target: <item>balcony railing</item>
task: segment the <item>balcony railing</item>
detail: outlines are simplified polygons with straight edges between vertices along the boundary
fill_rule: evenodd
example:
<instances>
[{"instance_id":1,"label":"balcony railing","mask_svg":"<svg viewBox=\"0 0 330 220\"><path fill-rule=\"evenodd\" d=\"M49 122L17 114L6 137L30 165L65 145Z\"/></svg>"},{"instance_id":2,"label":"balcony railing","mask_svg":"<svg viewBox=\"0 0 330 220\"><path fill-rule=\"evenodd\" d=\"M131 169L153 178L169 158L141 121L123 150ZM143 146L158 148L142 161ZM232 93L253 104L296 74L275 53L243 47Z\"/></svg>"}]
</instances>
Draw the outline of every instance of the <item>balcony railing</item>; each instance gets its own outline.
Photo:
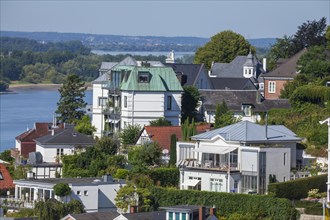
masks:
<instances>
[{"instance_id":1,"label":"balcony railing","mask_svg":"<svg viewBox=\"0 0 330 220\"><path fill-rule=\"evenodd\" d=\"M34 201L29 201L21 199L11 198L0 197L0 203L2 206L14 209L27 208L33 208L34 206Z\"/></svg>"},{"instance_id":2,"label":"balcony railing","mask_svg":"<svg viewBox=\"0 0 330 220\"><path fill-rule=\"evenodd\" d=\"M226 163L218 162L214 163L214 161L208 160L202 161L198 161L195 159L187 159L179 161L177 165L180 167L184 167L198 169L206 169L218 171L239 171L237 163L230 163L230 165L227 162ZM229 170L229 165L230 167L230 169Z\"/></svg>"}]
</instances>

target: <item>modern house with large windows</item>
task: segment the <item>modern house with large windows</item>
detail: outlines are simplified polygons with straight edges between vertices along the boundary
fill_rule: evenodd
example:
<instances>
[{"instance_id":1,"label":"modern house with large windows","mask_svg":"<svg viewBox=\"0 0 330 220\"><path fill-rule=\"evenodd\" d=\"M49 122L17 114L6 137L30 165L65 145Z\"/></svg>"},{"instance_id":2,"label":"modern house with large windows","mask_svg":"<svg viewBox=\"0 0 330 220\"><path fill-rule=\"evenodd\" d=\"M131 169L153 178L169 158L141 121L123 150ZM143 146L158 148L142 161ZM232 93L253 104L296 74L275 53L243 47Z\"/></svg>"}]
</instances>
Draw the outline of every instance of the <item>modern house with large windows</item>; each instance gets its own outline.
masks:
<instances>
[{"instance_id":1,"label":"modern house with large windows","mask_svg":"<svg viewBox=\"0 0 330 220\"><path fill-rule=\"evenodd\" d=\"M149 122L161 118L171 121L172 125L176 125L180 124L181 103L181 94L183 90L172 68L163 66L156 62L139 62L128 56L125 61L114 66L106 73L93 82L93 112L92 123L97 129L95 135L100 136L117 132L121 128L123 128L128 125L149 125Z\"/></svg>"},{"instance_id":2,"label":"modern house with large windows","mask_svg":"<svg viewBox=\"0 0 330 220\"><path fill-rule=\"evenodd\" d=\"M297 167L296 158L296 145L301 139L289 129L281 125L260 125L247 121L242 121L235 124L193 136L192 139L196 143L188 142L177 142L177 165L180 169L180 189L191 189L222 192L257 193L262 194L267 192L267 187L270 180L269 176L275 177L277 181L282 182L290 180L290 169Z\"/></svg>"}]
</instances>

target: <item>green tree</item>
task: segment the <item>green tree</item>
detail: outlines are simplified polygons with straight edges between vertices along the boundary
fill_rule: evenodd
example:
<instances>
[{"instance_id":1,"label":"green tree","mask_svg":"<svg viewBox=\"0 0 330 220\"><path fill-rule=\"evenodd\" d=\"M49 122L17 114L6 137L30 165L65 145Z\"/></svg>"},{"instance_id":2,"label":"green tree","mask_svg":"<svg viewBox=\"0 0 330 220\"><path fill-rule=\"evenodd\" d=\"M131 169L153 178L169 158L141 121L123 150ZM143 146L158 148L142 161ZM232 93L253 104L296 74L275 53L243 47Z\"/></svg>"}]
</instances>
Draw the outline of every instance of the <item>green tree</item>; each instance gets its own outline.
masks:
<instances>
[{"instance_id":1,"label":"green tree","mask_svg":"<svg viewBox=\"0 0 330 220\"><path fill-rule=\"evenodd\" d=\"M139 134L141 130L141 126L138 124L133 125L129 124L125 129L123 129L120 135L122 144L127 146L128 145L134 145L136 142L138 138Z\"/></svg>"},{"instance_id":2,"label":"green tree","mask_svg":"<svg viewBox=\"0 0 330 220\"><path fill-rule=\"evenodd\" d=\"M170 126L172 125L171 122L162 117L163 118L160 118L156 120L150 121L149 124L150 122L150 126Z\"/></svg>"},{"instance_id":3,"label":"green tree","mask_svg":"<svg viewBox=\"0 0 330 220\"><path fill-rule=\"evenodd\" d=\"M102 138L97 141L95 147L99 149L102 152L107 155L113 155L117 154L119 146L119 145L118 141L117 141L112 138L107 136L103 136Z\"/></svg>"},{"instance_id":4,"label":"green tree","mask_svg":"<svg viewBox=\"0 0 330 220\"><path fill-rule=\"evenodd\" d=\"M328 49L330 52L330 27L328 24L325 36L326 40L327 44L326 42L327 47L327 51Z\"/></svg>"},{"instance_id":5,"label":"green tree","mask_svg":"<svg viewBox=\"0 0 330 220\"><path fill-rule=\"evenodd\" d=\"M306 75L302 74L297 74L294 79L293 81L288 81L290 82L285 83L284 88L285 89L281 90L281 98L289 99L290 97L293 93L295 89L303 85L307 85L310 81Z\"/></svg>"},{"instance_id":6,"label":"green tree","mask_svg":"<svg viewBox=\"0 0 330 220\"><path fill-rule=\"evenodd\" d=\"M88 115L84 115L80 120L76 120L75 123L75 130L81 133L88 135L92 135L96 130L97 129L93 126L92 126L90 117Z\"/></svg>"},{"instance_id":7,"label":"green tree","mask_svg":"<svg viewBox=\"0 0 330 220\"><path fill-rule=\"evenodd\" d=\"M0 92L6 91L9 87L9 84L8 83L1 80L0 81Z\"/></svg>"},{"instance_id":8,"label":"green tree","mask_svg":"<svg viewBox=\"0 0 330 220\"><path fill-rule=\"evenodd\" d=\"M67 200L67 196L71 194L71 189L67 183L57 183L53 188L55 195L61 197L62 200L64 196L65 198L65 203Z\"/></svg>"},{"instance_id":9,"label":"green tree","mask_svg":"<svg viewBox=\"0 0 330 220\"><path fill-rule=\"evenodd\" d=\"M2 160L10 163L15 161L15 160L12 156L11 158L11 154L10 150L4 150L4 151L0 153L0 159Z\"/></svg>"},{"instance_id":10,"label":"green tree","mask_svg":"<svg viewBox=\"0 0 330 220\"><path fill-rule=\"evenodd\" d=\"M247 55L251 47L248 41L241 35L229 30L218 33L213 36L210 41L196 51L195 56L194 63L201 64L199 63L204 63L207 68L210 69L212 62L223 62L228 63L232 61L236 56L241 55ZM254 47L252 51L255 51Z\"/></svg>"},{"instance_id":11,"label":"green tree","mask_svg":"<svg viewBox=\"0 0 330 220\"><path fill-rule=\"evenodd\" d=\"M229 109L227 106L226 102L223 100L221 105L219 104L217 104L216 108L215 119L214 128L219 128L224 127L231 124L236 123L237 121L233 114Z\"/></svg>"},{"instance_id":12,"label":"green tree","mask_svg":"<svg viewBox=\"0 0 330 220\"><path fill-rule=\"evenodd\" d=\"M149 166L160 165L161 163L162 150L157 143L153 142L151 143L147 143L141 146L136 146L130 149L128 153L128 159L129 163L135 166L144 167Z\"/></svg>"},{"instance_id":13,"label":"green tree","mask_svg":"<svg viewBox=\"0 0 330 220\"><path fill-rule=\"evenodd\" d=\"M83 117L85 113L84 109L87 103L84 101L86 86L85 88L84 83L79 76L73 74L69 74L65 80L62 86L59 90L60 94L60 99L57 104L58 108L57 107L56 113L60 115L59 118L60 122L73 123L77 120L79 120Z\"/></svg>"},{"instance_id":14,"label":"green tree","mask_svg":"<svg viewBox=\"0 0 330 220\"><path fill-rule=\"evenodd\" d=\"M196 120L197 112L196 108L198 107L198 103L200 98L200 94L197 88L193 86L185 86L183 87L184 91L182 95L181 108L181 123L186 122L184 121L188 118L190 122L193 118L194 119Z\"/></svg>"},{"instance_id":15,"label":"green tree","mask_svg":"<svg viewBox=\"0 0 330 220\"><path fill-rule=\"evenodd\" d=\"M177 138L175 134L172 134L171 137L170 153L170 157L169 164L171 166L175 166L176 162L176 146Z\"/></svg>"}]
</instances>

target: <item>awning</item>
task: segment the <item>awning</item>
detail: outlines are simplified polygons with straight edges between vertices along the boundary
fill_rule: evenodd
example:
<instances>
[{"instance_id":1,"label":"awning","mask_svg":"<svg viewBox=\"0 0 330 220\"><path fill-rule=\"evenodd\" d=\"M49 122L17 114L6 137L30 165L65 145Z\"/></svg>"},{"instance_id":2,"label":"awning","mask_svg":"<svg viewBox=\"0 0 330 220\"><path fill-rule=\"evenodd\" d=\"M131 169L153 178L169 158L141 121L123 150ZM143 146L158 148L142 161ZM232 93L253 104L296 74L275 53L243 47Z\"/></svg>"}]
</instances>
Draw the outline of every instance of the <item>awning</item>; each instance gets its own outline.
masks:
<instances>
[{"instance_id":1,"label":"awning","mask_svg":"<svg viewBox=\"0 0 330 220\"><path fill-rule=\"evenodd\" d=\"M233 151L237 149L237 147L226 147L228 146L224 147L210 146L200 146L202 147L193 150L193 151L198 152L206 153L217 154L226 154Z\"/></svg>"},{"instance_id":2,"label":"awning","mask_svg":"<svg viewBox=\"0 0 330 220\"><path fill-rule=\"evenodd\" d=\"M185 180L185 182L181 184L184 186L192 186L193 187L197 185L200 181L201 180L195 179L188 179L190 180Z\"/></svg>"}]
</instances>

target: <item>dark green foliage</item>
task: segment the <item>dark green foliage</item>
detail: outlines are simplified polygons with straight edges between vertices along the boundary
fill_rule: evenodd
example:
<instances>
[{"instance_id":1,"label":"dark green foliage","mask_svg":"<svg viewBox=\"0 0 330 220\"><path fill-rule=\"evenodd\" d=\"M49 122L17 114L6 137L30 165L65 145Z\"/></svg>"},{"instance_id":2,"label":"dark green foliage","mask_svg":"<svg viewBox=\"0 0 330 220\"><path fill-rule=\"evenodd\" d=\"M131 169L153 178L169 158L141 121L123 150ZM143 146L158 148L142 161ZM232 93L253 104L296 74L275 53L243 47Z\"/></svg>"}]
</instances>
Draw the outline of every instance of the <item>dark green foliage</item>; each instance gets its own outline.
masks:
<instances>
[{"instance_id":1,"label":"dark green foliage","mask_svg":"<svg viewBox=\"0 0 330 220\"><path fill-rule=\"evenodd\" d=\"M73 214L77 214L85 212L84 207L80 201L76 200L71 200L69 203L65 204L58 201L54 199L50 199L46 201L40 201L35 204L35 213L38 217L39 220L56 220L60 219L66 215L70 213Z\"/></svg>"},{"instance_id":2,"label":"dark green foliage","mask_svg":"<svg viewBox=\"0 0 330 220\"><path fill-rule=\"evenodd\" d=\"M214 206L218 209L218 213L222 216L228 217L234 213L240 214L253 213L258 213L259 216L267 217L273 219L297 219L299 213L294 208L289 200L285 199L281 199L263 195L229 194L231 193L219 193L202 191L184 190L180 190L168 188L157 188L152 189L151 191L155 201L154 205L156 208L160 206L170 206L186 204L193 205L209 206L210 207Z\"/></svg>"},{"instance_id":3,"label":"dark green foliage","mask_svg":"<svg viewBox=\"0 0 330 220\"><path fill-rule=\"evenodd\" d=\"M227 126L237 122L236 118L234 117L233 112L231 112L227 106L226 102L223 100L221 104L222 105L218 104L216 106L215 119L214 128L219 128Z\"/></svg>"},{"instance_id":4,"label":"dark green foliage","mask_svg":"<svg viewBox=\"0 0 330 220\"><path fill-rule=\"evenodd\" d=\"M81 119L76 121L75 124L75 130L81 133L88 135L92 135L96 130L97 129L93 126L92 126L90 117L88 115L84 115Z\"/></svg>"},{"instance_id":5,"label":"dark green foliage","mask_svg":"<svg viewBox=\"0 0 330 220\"><path fill-rule=\"evenodd\" d=\"M304 74L297 74L294 79L293 81L290 81L286 83L284 88L285 89L281 90L281 98L288 99L289 99L291 95L292 95L296 88L301 87L299 86L307 85L310 81L308 77Z\"/></svg>"},{"instance_id":6,"label":"dark green foliage","mask_svg":"<svg viewBox=\"0 0 330 220\"><path fill-rule=\"evenodd\" d=\"M60 99L57 104L57 108L56 113L59 114L58 119L62 122L70 123L74 123L79 120L84 116L85 112L85 107L87 103L84 101L85 93L86 88L80 77L74 74L69 74L65 80L62 86L59 90L60 94Z\"/></svg>"},{"instance_id":7,"label":"dark green foliage","mask_svg":"<svg viewBox=\"0 0 330 220\"><path fill-rule=\"evenodd\" d=\"M148 173L147 173L154 182L155 185L165 187L177 187L179 183L179 179L180 173L178 168L158 168L150 170Z\"/></svg>"},{"instance_id":8,"label":"dark green foliage","mask_svg":"<svg viewBox=\"0 0 330 220\"><path fill-rule=\"evenodd\" d=\"M315 201L309 201L295 200L294 203L295 207L300 208L305 208L304 212L305 214L316 215L321 215L323 214L323 210L322 203Z\"/></svg>"},{"instance_id":9,"label":"dark green foliage","mask_svg":"<svg viewBox=\"0 0 330 220\"><path fill-rule=\"evenodd\" d=\"M96 143L95 147L100 150L103 154L109 155L113 155L117 154L119 146L119 141L116 140L110 137L106 136L102 136Z\"/></svg>"},{"instance_id":10,"label":"dark green foliage","mask_svg":"<svg viewBox=\"0 0 330 220\"><path fill-rule=\"evenodd\" d=\"M8 83L1 80L0 81L0 92L6 91L9 87L9 84Z\"/></svg>"},{"instance_id":11,"label":"dark green foliage","mask_svg":"<svg viewBox=\"0 0 330 220\"><path fill-rule=\"evenodd\" d=\"M326 102L330 101L330 87L311 85L305 85L297 88L294 91L290 97L290 103L295 107L307 103L318 104L316 105L324 106L325 102Z\"/></svg>"},{"instance_id":12,"label":"dark green foliage","mask_svg":"<svg viewBox=\"0 0 330 220\"><path fill-rule=\"evenodd\" d=\"M217 34L212 37L210 41L196 51L194 63L200 64L204 63L207 69L210 69L212 62L219 62L228 63L232 61L236 56L241 55L247 55L252 46L249 43L243 36L232 31L224 31Z\"/></svg>"},{"instance_id":13,"label":"dark green foliage","mask_svg":"<svg viewBox=\"0 0 330 220\"><path fill-rule=\"evenodd\" d=\"M170 121L169 121L164 118L159 118L159 119L152 121L148 122L150 123L150 126L170 126L172 125Z\"/></svg>"},{"instance_id":14,"label":"dark green foliage","mask_svg":"<svg viewBox=\"0 0 330 220\"><path fill-rule=\"evenodd\" d=\"M191 137L192 136L196 134L197 133L196 128L195 122L193 118L191 125L189 122L189 119L187 118L184 123L184 124L181 125L182 135L182 141L189 141Z\"/></svg>"},{"instance_id":15,"label":"dark green foliage","mask_svg":"<svg viewBox=\"0 0 330 220\"><path fill-rule=\"evenodd\" d=\"M159 165L161 164L161 160L162 150L156 142L151 142L153 143L147 143L141 146L136 146L131 148L128 153L128 160L130 164L141 167Z\"/></svg>"},{"instance_id":16,"label":"dark green foliage","mask_svg":"<svg viewBox=\"0 0 330 220\"><path fill-rule=\"evenodd\" d=\"M184 91L182 95L181 108L181 124L183 121L184 123L187 118L191 121L193 119L197 120L196 119L197 112L196 108L198 107L198 103L200 98L200 94L197 88L193 86L185 86L183 87Z\"/></svg>"},{"instance_id":17,"label":"dark green foliage","mask_svg":"<svg viewBox=\"0 0 330 220\"><path fill-rule=\"evenodd\" d=\"M12 156L11 158L11 154L10 150L4 150L4 151L0 153L0 159L2 160L10 163L15 161L15 160Z\"/></svg>"},{"instance_id":18,"label":"dark green foliage","mask_svg":"<svg viewBox=\"0 0 330 220\"><path fill-rule=\"evenodd\" d=\"M303 49L313 47L311 46L321 45L325 46L326 41L325 36L326 22L326 18L324 17L318 21L314 20L305 22L300 26L298 28L297 32L292 36L285 36L282 38L277 39L277 41L271 48L270 52L268 56L269 61L268 70L270 70L274 68L277 61L281 58L287 58L291 57Z\"/></svg>"},{"instance_id":19,"label":"dark green foliage","mask_svg":"<svg viewBox=\"0 0 330 220\"><path fill-rule=\"evenodd\" d=\"M274 175L270 174L269 177L269 183L274 183L278 182L276 178L276 175Z\"/></svg>"},{"instance_id":20,"label":"dark green foliage","mask_svg":"<svg viewBox=\"0 0 330 220\"><path fill-rule=\"evenodd\" d=\"M117 169L116 174L115 173L114 177L120 179L125 179L127 178L129 174L129 170L125 169Z\"/></svg>"},{"instance_id":21,"label":"dark green foliage","mask_svg":"<svg viewBox=\"0 0 330 220\"><path fill-rule=\"evenodd\" d=\"M123 129L120 135L121 139L121 143L124 145L134 145L138 139L141 130L141 126L139 124L133 125L129 124L125 129Z\"/></svg>"},{"instance_id":22,"label":"dark green foliage","mask_svg":"<svg viewBox=\"0 0 330 220\"><path fill-rule=\"evenodd\" d=\"M281 198L286 198L291 200L294 199L299 199L306 198L308 195L308 191L312 189L319 189L319 192L326 192L327 188L326 181L327 183L327 175L318 175L320 176L315 176L311 177L288 181L287 182L275 183L269 184L268 188L268 192L272 194L273 196Z\"/></svg>"},{"instance_id":23,"label":"dark green foliage","mask_svg":"<svg viewBox=\"0 0 330 220\"><path fill-rule=\"evenodd\" d=\"M169 164L171 166L175 166L176 160L176 146L177 138L175 134L172 134L171 137L170 153L170 157Z\"/></svg>"},{"instance_id":24,"label":"dark green foliage","mask_svg":"<svg viewBox=\"0 0 330 220\"><path fill-rule=\"evenodd\" d=\"M71 189L67 183L59 183L57 184L53 187L55 195L62 197L69 195L70 195L71 191Z\"/></svg>"}]
</instances>

